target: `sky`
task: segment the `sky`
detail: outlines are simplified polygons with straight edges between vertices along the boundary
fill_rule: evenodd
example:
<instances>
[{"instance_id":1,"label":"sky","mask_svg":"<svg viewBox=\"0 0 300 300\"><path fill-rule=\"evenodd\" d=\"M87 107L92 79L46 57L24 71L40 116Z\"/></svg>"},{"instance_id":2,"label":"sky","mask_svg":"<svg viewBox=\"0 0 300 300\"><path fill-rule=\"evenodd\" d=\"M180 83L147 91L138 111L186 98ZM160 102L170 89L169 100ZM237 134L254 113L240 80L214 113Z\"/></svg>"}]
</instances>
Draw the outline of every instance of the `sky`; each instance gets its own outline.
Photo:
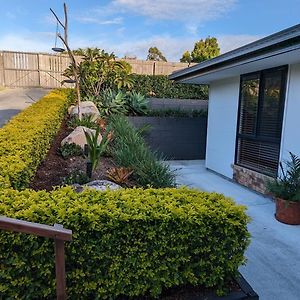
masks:
<instances>
[{"instance_id":1,"label":"sky","mask_svg":"<svg viewBox=\"0 0 300 300\"><path fill-rule=\"evenodd\" d=\"M135 56L140 59L146 59L148 48L154 46L158 47L169 61L178 61L184 51L192 49L195 42L208 36L217 37L222 53L223 53L283 29L300 23L300 0L110 0L67 0L69 20L69 42L72 49L88 47L97 47L115 53L118 57ZM1 7L0 30L0 50L28 51L39 52L50 52L55 43L56 22L49 9L50 7L56 11L59 16L63 16L63 0L0 0Z\"/></svg>"}]
</instances>

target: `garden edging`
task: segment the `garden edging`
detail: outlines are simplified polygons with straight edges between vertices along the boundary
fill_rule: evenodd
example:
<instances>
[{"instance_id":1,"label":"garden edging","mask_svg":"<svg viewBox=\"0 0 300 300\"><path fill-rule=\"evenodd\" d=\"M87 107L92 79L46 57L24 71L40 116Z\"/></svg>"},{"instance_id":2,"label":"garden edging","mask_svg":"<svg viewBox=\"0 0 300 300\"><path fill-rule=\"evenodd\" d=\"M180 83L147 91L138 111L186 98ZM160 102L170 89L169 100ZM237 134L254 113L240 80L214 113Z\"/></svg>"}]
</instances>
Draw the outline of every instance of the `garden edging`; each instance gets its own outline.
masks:
<instances>
[{"instance_id":1,"label":"garden edging","mask_svg":"<svg viewBox=\"0 0 300 300\"><path fill-rule=\"evenodd\" d=\"M215 297L207 300L259 300L259 296L258 295L253 289L244 277L239 273L239 275L236 280L238 284L241 289L241 291L236 292L232 292L228 295L223 297Z\"/></svg>"}]
</instances>

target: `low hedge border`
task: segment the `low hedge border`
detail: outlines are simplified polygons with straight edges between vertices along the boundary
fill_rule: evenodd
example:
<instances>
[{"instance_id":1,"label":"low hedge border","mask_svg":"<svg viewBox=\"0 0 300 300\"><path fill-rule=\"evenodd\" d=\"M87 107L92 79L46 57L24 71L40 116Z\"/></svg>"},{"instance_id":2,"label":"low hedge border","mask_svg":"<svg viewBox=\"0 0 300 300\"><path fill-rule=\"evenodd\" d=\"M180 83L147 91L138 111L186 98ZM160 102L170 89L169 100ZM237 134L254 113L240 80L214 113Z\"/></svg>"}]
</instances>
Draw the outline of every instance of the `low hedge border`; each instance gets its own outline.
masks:
<instances>
[{"instance_id":1,"label":"low hedge border","mask_svg":"<svg viewBox=\"0 0 300 300\"><path fill-rule=\"evenodd\" d=\"M71 299L115 299L121 295L130 297L146 295L158 296L164 288L188 284L215 287L221 292L226 281L236 274L239 266L244 262L244 252L249 242L247 227L248 218L245 213L245 207L236 205L231 199L219 194L202 192L185 188L150 189L124 189L117 191L100 192L88 190L78 194L69 186L49 192L41 191L37 192L28 190L20 191L9 189L0 189L0 215L51 225L57 223L63 224L65 228L73 230L73 241L66 244L66 263L68 294ZM53 259L53 241L28 235L0 232L0 294L10 299L55 299L55 273Z\"/></svg>"},{"instance_id":2,"label":"low hedge border","mask_svg":"<svg viewBox=\"0 0 300 300\"><path fill-rule=\"evenodd\" d=\"M70 90L64 90L63 89L53 91L48 94L28 108L10 120L0 131L0 186L8 187L10 184L13 188L20 189L27 187L35 173L38 166L45 157L55 135L60 127L68 106L72 99Z\"/></svg>"}]
</instances>

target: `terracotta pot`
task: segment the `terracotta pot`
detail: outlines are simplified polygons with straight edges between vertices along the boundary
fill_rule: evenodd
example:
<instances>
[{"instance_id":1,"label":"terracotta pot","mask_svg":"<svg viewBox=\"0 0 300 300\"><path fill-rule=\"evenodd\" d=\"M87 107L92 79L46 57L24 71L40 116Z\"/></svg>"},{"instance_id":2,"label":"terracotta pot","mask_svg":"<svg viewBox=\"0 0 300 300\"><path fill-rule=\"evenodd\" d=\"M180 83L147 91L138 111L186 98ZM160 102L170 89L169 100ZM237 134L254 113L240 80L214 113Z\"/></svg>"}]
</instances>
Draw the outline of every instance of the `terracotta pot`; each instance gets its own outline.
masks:
<instances>
[{"instance_id":1,"label":"terracotta pot","mask_svg":"<svg viewBox=\"0 0 300 300\"><path fill-rule=\"evenodd\" d=\"M300 201L298 202L288 201L283 199L277 198L276 199L276 212L275 216L277 220L283 223L291 225L300 225Z\"/></svg>"}]
</instances>

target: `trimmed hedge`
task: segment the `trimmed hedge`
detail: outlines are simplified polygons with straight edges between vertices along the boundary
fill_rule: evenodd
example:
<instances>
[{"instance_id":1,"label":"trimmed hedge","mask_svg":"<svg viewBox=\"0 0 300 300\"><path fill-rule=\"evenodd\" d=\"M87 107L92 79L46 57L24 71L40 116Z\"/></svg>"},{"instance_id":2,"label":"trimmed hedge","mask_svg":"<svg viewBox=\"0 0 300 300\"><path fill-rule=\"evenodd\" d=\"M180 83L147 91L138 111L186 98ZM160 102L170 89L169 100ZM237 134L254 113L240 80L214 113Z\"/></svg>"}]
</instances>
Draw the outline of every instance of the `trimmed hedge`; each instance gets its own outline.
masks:
<instances>
[{"instance_id":1,"label":"trimmed hedge","mask_svg":"<svg viewBox=\"0 0 300 300\"><path fill-rule=\"evenodd\" d=\"M70 90L56 90L51 92L28 108L10 120L0 131L0 186L6 186L11 185L13 188L20 189L27 187L35 173L38 166L47 154L53 139L57 132L65 115L67 107L71 100L70 94Z\"/></svg>"},{"instance_id":2,"label":"trimmed hedge","mask_svg":"<svg viewBox=\"0 0 300 300\"><path fill-rule=\"evenodd\" d=\"M139 92L149 97L164 98L189 99L193 99L208 100L208 87L204 85L196 85L176 83L173 81L168 79L168 76L162 75L144 75L132 74L133 82L133 86L132 90Z\"/></svg>"},{"instance_id":3,"label":"trimmed hedge","mask_svg":"<svg viewBox=\"0 0 300 300\"><path fill-rule=\"evenodd\" d=\"M66 244L66 263L68 294L70 299L114 299L121 295L129 296L146 295L158 296L164 288L187 284L200 285L222 289L226 281L236 274L238 268L244 261L244 253L249 241L247 226L248 219L244 207L235 205L233 201L219 194L202 192L185 188L175 189L125 189L117 191L100 192L89 190L78 194L70 186L49 192L43 191L36 192L28 190L20 191L9 189L0 189L0 215L52 225L58 222L73 231L73 241ZM55 278L53 241L24 234L17 234L0 231L0 294L6 299L55 299Z\"/></svg>"}]
</instances>

